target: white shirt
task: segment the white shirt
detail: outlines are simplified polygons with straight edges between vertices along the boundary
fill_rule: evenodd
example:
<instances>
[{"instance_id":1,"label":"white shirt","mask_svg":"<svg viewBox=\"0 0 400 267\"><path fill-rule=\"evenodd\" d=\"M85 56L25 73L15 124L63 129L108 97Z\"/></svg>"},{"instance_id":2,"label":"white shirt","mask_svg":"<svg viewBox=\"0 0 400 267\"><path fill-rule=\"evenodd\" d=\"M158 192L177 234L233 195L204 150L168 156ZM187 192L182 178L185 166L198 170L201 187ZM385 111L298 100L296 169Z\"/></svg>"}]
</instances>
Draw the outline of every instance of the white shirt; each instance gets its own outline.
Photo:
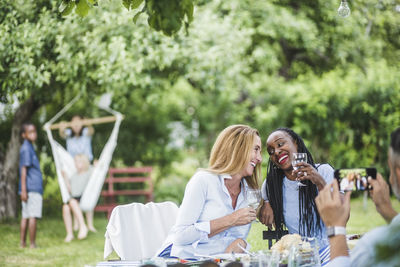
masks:
<instances>
[{"instance_id":1,"label":"white shirt","mask_svg":"<svg viewBox=\"0 0 400 267\"><path fill-rule=\"evenodd\" d=\"M171 256L182 258L197 258L195 254L208 255L223 253L228 246L235 240L239 238L245 239L249 232L251 224L232 227L209 238L210 230L210 221L230 214L242 208L248 207L245 197L245 191L248 187L246 181L242 178L241 191L237 200L236 209L232 208L232 200L223 179L232 179L230 175L226 174L219 175L203 170L196 172L187 185L182 203L179 210L177 221L171 232L173 245L171 251Z\"/></svg>"},{"instance_id":2,"label":"white shirt","mask_svg":"<svg viewBox=\"0 0 400 267\"><path fill-rule=\"evenodd\" d=\"M283 195L283 212L286 228L287 226L289 234L295 233L299 233L300 214L299 211L299 192L298 188L297 181L289 180L285 175L283 182L283 187L282 191ZM332 182L334 178L333 176L334 172L333 168L328 164L324 164L318 165L317 163L318 168L317 170L324 180L328 184ZM325 227L322 222L322 231L317 237L320 243L319 242L320 249L330 244L325 232ZM263 183L261 191L262 191L262 196L264 200L268 201L266 190L266 179Z\"/></svg>"},{"instance_id":3,"label":"white shirt","mask_svg":"<svg viewBox=\"0 0 400 267\"><path fill-rule=\"evenodd\" d=\"M343 178L340 183L340 191L343 191L350 190L350 191L354 189L354 183L353 181L349 182L348 178Z\"/></svg>"}]
</instances>

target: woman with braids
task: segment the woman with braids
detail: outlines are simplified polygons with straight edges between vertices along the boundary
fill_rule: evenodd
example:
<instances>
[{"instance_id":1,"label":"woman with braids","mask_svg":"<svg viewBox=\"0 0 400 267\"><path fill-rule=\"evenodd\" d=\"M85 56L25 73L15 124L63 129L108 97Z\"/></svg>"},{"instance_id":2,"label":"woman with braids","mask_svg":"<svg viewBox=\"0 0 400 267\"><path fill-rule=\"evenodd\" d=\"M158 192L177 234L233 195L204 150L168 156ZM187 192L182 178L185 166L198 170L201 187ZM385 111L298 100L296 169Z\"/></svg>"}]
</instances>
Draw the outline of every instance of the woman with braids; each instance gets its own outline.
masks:
<instances>
[{"instance_id":1,"label":"woman with braids","mask_svg":"<svg viewBox=\"0 0 400 267\"><path fill-rule=\"evenodd\" d=\"M259 214L259 220L270 228L274 225L278 235L281 235L284 227L287 227L290 234L297 233L302 236L315 237L319 240L320 251L321 255L321 259L329 260L329 242L326 235L324 225L317 210L315 202L315 198L325 185L332 182L334 170L329 164L315 164L312 155L306 147L301 137L292 130L287 128L278 128L271 133L267 140L267 151L270 156L268 167L267 177L262 186L262 194L265 202ZM307 153L307 163L303 162L297 164L297 170L294 170L291 160L293 153ZM298 186L298 180L299 180L307 186Z\"/></svg>"}]
</instances>

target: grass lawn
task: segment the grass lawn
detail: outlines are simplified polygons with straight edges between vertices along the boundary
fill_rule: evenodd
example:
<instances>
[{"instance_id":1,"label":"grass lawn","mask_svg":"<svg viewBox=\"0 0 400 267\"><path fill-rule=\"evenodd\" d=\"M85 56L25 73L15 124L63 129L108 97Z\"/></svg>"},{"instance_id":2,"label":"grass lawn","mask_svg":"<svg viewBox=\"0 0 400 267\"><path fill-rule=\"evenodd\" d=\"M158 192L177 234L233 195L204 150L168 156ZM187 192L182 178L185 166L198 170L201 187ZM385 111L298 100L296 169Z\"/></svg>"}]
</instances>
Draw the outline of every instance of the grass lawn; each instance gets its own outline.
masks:
<instances>
[{"instance_id":1,"label":"grass lawn","mask_svg":"<svg viewBox=\"0 0 400 267\"><path fill-rule=\"evenodd\" d=\"M89 232L88 237L84 240L80 240L74 239L70 244L63 241L66 234L62 218L44 218L38 221L37 237L36 238L38 249L24 248L26 249L19 248L19 222L7 223L0 224L0 234L1 238L0 247L0 266L77 266L94 265L103 259L104 238L105 228L107 224L107 220L105 216L95 217L94 225L97 229L97 233ZM29 236L26 241L29 247Z\"/></svg>"},{"instance_id":2,"label":"grass lawn","mask_svg":"<svg viewBox=\"0 0 400 267\"><path fill-rule=\"evenodd\" d=\"M95 219L95 225L98 231L97 233L89 233L88 237L84 240L74 240L70 243L64 243L65 231L63 223L61 218L44 218L38 222L37 245L40 247L36 249L25 249L19 248L19 222L17 221L0 224L0 234L1 238L0 247L0 266L86 266L84 265L94 266L98 262L103 260L104 236L105 229L107 222L106 218L99 214ZM363 201L361 196L352 200L352 204L351 217L348 226L348 233L364 233L370 229L385 223L376 211L372 201L368 198L367 209L363 209ZM250 232L248 240L252 246L252 250L256 251L267 248L266 241L261 240L261 233L265 228L261 223L254 223ZM392 203L395 204L395 209L400 212L400 203L393 199ZM115 254L110 258L116 258Z\"/></svg>"}]
</instances>

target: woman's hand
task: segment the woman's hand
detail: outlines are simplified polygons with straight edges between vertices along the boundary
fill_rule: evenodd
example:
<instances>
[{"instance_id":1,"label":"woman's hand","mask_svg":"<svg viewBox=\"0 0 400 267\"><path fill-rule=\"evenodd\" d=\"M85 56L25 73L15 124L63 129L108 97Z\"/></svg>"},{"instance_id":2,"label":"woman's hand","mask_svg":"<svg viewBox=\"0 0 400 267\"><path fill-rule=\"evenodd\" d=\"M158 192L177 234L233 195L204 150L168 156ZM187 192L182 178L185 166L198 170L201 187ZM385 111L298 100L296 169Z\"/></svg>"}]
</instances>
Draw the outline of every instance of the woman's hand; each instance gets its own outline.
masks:
<instances>
[{"instance_id":1,"label":"woman's hand","mask_svg":"<svg viewBox=\"0 0 400 267\"><path fill-rule=\"evenodd\" d=\"M326 184L325 180L322 177L318 172L313 166L309 164L304 162L299 162L301 163L296 164L297 170L293 170L292 173L299 181L309 180L314 184L316 185L319 191L323 189Z\"/></svg>"},{"instance_id":2,"label":"woman's hand","mask_svg":"<svg viewBox=\"0 0 400 267\"><path fill-rule=\"evenodd\" d=\"M271 230L274 225L274 229L275 227L274 216L272 208L270 204L270 203L265 201L261 208L260 212L259 213L259 218L260 222L267 226Z\"/></svg>"},{"instance_id":3,"label":"woman's hand","mask_svg":"<svg viewBox=\"0 0 400 267\"><path fill-rule=\"evenodd\" d=\"M248 224L255 220L256 218L256 210L250 207L245 207L247 208L242 208L234 212L230 215L232 220L232 226L235 226Z\"/></svg>"},{"instance_id":4,"label":"woman's hand","mask_svg":"<svg viewBox=\"0 0 400 267\"><path fill-rule=\"evenodd\" d=\"M243 247L244 248L246 248L247 244L243 239L239 238L234 241L226 248L225 253L241 253L245 252L239 247L239 245Z\"/></svg>"},{"instance_id":5,"label":"woman's hand","mask_svg":"<svg viewBox=\"0 0 400 267\"><path fill-rule=\"evenodd\" d=\"M210 223L210 234L207 236L211 237L225 230L235 226L245 225L250 223L256 219L256 210L250 207L245 207L247 208L242 208L230 214L217 219L211 220Z\"/></svg>"}]
</instances>

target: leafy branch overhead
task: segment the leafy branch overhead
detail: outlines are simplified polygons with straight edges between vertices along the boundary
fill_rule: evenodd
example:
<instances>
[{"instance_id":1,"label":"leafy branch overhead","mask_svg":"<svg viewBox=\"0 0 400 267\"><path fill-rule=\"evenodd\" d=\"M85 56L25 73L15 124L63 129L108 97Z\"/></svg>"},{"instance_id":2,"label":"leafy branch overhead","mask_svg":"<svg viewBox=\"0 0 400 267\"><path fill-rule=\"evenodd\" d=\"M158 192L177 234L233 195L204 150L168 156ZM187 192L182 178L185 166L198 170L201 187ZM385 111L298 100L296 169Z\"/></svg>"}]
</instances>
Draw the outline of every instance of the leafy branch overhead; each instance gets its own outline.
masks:
<instances>
[{"instance_id":1,"label":"leafy branch overhead","mask_svg":"<svg viewBox=\"0 0 400 267\"><path fill-rule=\"evenodd\" d=\"M136 23L138 18L142 13L146 13L149 16L147 20L150 27L158 31L162 31L166 35L170 36L178 32L183 23L186 29L193 18L193 11L194 9L193 0L165 0L161 1L157 0L121 0L124 7L129 10L133 10L137 11L132 21ZM97 0L62 0L62 1L59 7L59 11L63 16L67 16L74 12L84 18L92 8L99 5Z\"/></svg>"}]
</instances>

